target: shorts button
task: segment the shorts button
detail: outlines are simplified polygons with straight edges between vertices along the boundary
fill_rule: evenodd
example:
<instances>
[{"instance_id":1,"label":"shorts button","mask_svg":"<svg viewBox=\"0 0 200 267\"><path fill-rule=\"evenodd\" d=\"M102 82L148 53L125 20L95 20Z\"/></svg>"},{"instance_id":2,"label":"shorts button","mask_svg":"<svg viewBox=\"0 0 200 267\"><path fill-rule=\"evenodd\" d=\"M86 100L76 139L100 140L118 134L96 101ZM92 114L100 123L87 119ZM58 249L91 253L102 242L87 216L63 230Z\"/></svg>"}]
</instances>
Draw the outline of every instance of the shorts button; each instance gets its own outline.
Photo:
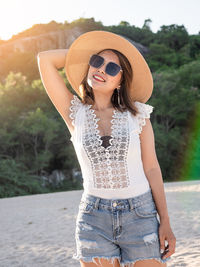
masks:
<instances>
[{"instance_id":1,"label":"shorts button","mask_svg":"<svg viewBox=\"0 0 200 267\"><path fill-rule=\"evenodd\" d=\"M113 204L113 207L116 207L117 205L117 203L115 201Z\"/></svg>"}]
</instances>

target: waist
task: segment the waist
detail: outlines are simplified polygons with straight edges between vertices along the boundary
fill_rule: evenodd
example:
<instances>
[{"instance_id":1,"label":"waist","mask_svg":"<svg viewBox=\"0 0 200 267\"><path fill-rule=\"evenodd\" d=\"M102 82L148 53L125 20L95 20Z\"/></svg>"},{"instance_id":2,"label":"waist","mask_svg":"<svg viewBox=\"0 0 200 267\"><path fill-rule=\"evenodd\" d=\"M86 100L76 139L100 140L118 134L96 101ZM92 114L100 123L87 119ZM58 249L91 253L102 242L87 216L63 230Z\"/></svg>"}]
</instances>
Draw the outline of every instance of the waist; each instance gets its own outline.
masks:
<instances>
[{"instance_id":1,"label":"waist","mask_svg":"<svg viewBox=\"0 0 200 267\"><path fill-rule=\"evenodd\" d=\"M107 199L88 194L83 194L81 200L82 201L89 204L94 205L97 207L100 206L102 206L107 209L113 209L113 207L116 209L127 209L132 208L132 209L140 206L147 202L154 202L151 189L150 188L147 192L137 196L129 198L123 199L118 198L114 199Z\"/></svg>"}]
</instances>

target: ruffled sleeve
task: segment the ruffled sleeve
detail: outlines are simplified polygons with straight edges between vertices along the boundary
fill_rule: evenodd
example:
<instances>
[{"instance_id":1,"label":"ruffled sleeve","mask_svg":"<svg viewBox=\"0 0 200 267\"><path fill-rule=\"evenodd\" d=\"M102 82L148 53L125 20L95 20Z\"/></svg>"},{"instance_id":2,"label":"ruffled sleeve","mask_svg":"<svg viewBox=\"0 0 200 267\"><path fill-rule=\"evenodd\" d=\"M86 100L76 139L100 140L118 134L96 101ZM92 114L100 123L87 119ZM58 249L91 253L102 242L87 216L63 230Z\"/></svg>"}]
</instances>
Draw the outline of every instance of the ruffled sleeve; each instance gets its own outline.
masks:
<instances>
[{"instance_id":1,"label":"ruffled sleeve","mask_svg":"<svg viewBox=\"0 0 200 267\"><path fill-rule=\"evenodd\" d=\"M150 118L150 115L153 111L154 107L148 104L147 104L140 102L136 101L134 102L136 107L137 107L139 113L136 116L138 123L138 129L139 135L142 131L142 127L146 124L146 120L144 119L149 118Z\"/></svg>"},{"instance_id":2,"label":"ruffled sleeve","mask_svg":"<svg viewBox=\"0 0 200 267\"><path fill-rule=\"evenodd\" d=\"M75 126L75 121L76 115L79 109L83 104L79 98L75 95L73 95L73 99L71 101L71 105L69 109L70 111L69 117L72 119L72 125Z\"/></svg>"}]
</instances>

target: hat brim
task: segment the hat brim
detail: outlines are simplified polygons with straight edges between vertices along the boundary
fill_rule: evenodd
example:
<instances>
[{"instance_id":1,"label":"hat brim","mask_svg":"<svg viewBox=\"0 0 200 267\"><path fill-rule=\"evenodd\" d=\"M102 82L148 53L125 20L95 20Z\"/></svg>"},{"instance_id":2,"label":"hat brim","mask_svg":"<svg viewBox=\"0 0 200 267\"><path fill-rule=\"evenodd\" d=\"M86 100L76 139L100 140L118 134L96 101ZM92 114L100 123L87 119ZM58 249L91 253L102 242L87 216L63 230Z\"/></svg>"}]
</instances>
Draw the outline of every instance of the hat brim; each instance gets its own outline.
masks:
<instances>
[{"instance_id":1,"label":"hat brim","mask_svg":"<svg viewBox=\"0 0 200 267\"><path fill-rule=\"evenodd\" d=\"M135 101L139 101L145 103L150 97L152 93L153 89L153 80L152 75L147 63L144 58L136 47L125 38L111 32L101 31L90 31L79 36L71 45L66 56L65 69L66 75L68 80L72 87L77 93L80 97L79 87L86 73L88 66L89 60L91 55L100 51L104 49L109 49L109 48L117 50L126 56L130 63L132 67L133 73L133 79L131 84L130 93L131 100Z\"/></svg>"}]
</instances>

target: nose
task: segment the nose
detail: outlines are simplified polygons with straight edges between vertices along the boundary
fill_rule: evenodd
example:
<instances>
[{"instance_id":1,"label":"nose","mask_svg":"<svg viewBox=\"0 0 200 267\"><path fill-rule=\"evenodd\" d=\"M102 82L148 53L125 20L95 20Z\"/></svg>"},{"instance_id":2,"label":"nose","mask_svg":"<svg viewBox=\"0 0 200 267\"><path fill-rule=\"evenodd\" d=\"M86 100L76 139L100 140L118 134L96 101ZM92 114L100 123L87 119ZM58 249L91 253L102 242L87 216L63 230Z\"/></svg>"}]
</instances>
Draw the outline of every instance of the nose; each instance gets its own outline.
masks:
<instances>
[{"instance_id":1,"label":"nose","mask_svg":"<svg viewBox=\"0 0 200 267\"><path fill-rule=\"evenodd\" d=\"M102 72L105 74L105 65L104 67L105 63L103 63L103 65L97 69L97 71Z\"/></svg>"}]
</instances>

